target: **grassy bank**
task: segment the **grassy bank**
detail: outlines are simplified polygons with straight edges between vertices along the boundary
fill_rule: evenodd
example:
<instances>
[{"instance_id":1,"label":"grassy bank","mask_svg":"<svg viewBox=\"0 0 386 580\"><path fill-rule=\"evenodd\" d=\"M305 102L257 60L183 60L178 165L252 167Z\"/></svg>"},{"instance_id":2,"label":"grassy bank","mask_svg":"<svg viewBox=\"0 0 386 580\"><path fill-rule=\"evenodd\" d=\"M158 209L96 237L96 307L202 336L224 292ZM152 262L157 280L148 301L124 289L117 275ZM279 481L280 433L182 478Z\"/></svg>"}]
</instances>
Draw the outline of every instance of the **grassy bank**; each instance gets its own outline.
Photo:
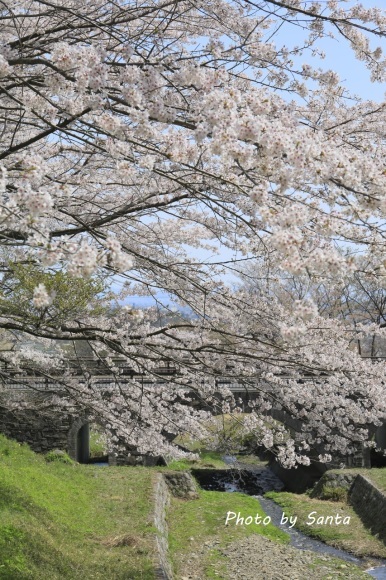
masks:
<instances>
[{"instance_id":1,"label":"grassy bank","mask_svg":"<svg viewBox=\"0 0 386 580\"><path fill-rule=\"evenodd\" d=\"M211 468L222 469L227 468L227 464L223 461L221 453L219 453L212 451L201 450L197 452L198 458L196 459L185 459L173 461L167 465L166 470L176 470L181 471L190 469L195 468Z\"/></svg>"},{"instance_id":2,"label":"grassy bank","mask_svg":"<svg viewBox=\"0 0 386 580\"><path fill-rule=\"evenodd\" d=\"M282 507L286 515L297 516L296 527L307 535L321 540L327 544L347 551L359 557L373 557L386 558L386 546L368 531L350 505L343 501L334 502L317 499L312 499L306 494L299 495L286 492L268 492L265 497L271 498ZM324 517L324 523L327 516L338 514L343 518L350 517L349 525L336 524L334 519L333 524L327 523L318 525L307 517L312 512L317 512L317 515L313 514L314 518ZM313 524L308 526L307 521Z\"/></svg>"},{"instance_id":3,"label":"grassy bank","mask_svg":"<svg viewBox=\"0 0 386 580\"><path fill-rule=\"evenodd\" d=\"M133 579L150 580L153 576L151 561L152 555L151 532L155 532L148 523L148 517L151 510L152 471L144 468L103 468L90 465L66 464L56 461L47 463L43 456L36 455L24 446L0 436L0 579L5 580L45 579L49 580L100 579Z\"/></svg>"},{"instance_id":4,"label":"grassy bank","mask_svg":"<svg viewBox=\"0 0 386 580\"><path fill-rule=\"evenodd\" d=\"M377 487L384 493L386 493L386 468L372 468L371 470L367 470L367 472L362 474L364 475L364 476L369 478L374 484Z\"/></svg>"},{"instance_id":5,"label":"grassy bank","mask_svg":"<svg viewBox=\"0 0 386 580\"><path fill-rule=\"evenodd\" d=\"M210 451L203 448L197 448L194 452L198 455L197 459L186 459L170 462L166 468L173 470L185 470L197 468L211 468L222 469L231 468L233 465L232 461L226 463L223 458L224 454L220 452ZM240 463L252 467L263 467L267 465L267 461L261 460L256 455L245 455L237 454L233 456L236 463Z\"/></svg>"}]
</instances>

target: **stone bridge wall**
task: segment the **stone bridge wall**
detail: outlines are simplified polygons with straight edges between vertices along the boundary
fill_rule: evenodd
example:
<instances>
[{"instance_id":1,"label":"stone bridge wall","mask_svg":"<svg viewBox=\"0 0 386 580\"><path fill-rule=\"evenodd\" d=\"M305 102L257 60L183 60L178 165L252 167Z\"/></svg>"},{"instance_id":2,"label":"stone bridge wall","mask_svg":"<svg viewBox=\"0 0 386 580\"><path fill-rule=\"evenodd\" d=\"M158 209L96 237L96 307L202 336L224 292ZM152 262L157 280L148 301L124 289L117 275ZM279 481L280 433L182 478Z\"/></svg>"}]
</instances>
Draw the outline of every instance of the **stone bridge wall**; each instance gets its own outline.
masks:
<instances>
[{"instance_id":1,"label":"stone bridge wall","mask_svg":"<svg viewBox=\"0 0 386 580\"><path fill-rule=\"evenodd\" d=\"M82 427L90 423L98 423L98 421L90 418L86 414L75 416L62 410L55 411L44 409L46 402L43 398L39 402L39 396L33 395L33 403L28 407L29 396L24 397L25 407L11 410L0 397L0 433L21 443L27 443L34 452L43 453L57 449L66 451L71 458L80 462L88 462L84 458L84 453L80 449L81 444L78 435ZM108 456L109 465L144 465L148 466L161 464L165 464L162 458L142 455L132 446L126 446L126 450L117 452L112 451ZM38 407L41 402L41 408Z\"/></svg>"},{"instance_id":2,"label":"stone bridge wall","mask_svg":"<svg viewBox=\"0 0 386 580\"><path fill-rule=\"evenodd\" d=\"M63 414L56 416L49 415L37 410L30 409L11 411L0 404L0 432L6 436L16 440L21 443L27 443L34 452L47 452L54 449L60 449L68 452L68 435L72 420L70 416Z\"/></svg>"}]
</instances>

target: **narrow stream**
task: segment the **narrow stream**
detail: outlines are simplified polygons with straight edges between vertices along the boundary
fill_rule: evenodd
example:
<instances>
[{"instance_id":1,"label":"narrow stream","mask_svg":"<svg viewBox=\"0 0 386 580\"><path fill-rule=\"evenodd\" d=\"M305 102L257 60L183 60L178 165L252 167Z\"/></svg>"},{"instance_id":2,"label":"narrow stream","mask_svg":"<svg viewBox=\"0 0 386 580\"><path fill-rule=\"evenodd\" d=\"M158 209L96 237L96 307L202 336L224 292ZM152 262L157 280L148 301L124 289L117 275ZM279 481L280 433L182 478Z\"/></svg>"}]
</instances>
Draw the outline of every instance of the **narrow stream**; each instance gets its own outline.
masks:
<instances>
[{"instance_id":1,"label":"narrow stream","mask_svg":"<svg viewBox=\"0 0 386 580\"><path fill-rule=\"evenodd\" d=\"M271 520L274 525L283 529L286 533L290 535L291 541L291 545L302 550L311 550L317 552L322 552L334 557L338 557L344 560L354 563L360 563L360 559L344 551L329 546L318 540L312 538L302 533L294 527L290 527L289 524L280 524L281 518L283 512L281 507L273 501L267 498L260 496L253 496L257 498L265 512L271 517Z\"/></svg>"},{"instance_id":2,"label":"narrow stream","mask_svg":"<svg viewBox=\"0 0 386 580\"><path fill-rule=\"evenodd\" d=\"M382 580L386 579L386 566L380 566L382 567L377 567L371 568L368 570L366 572L373 577L377 579Z\"/></svg>"},{"instance_id":3,"label":"narrow stream","mask_svg":"<svg viewBox=\"0 0 386 580\"><path fill-rule=\"evenodd\" d=\"M255 468L235 462L234 458L227 456L223 458L226 463L233 464L236 468L236 473L242 470L254 474L256 479L255 491L251 489L249 476L248 481L249 485L245 486L242 477L235 475L235 470L229 470L228 477L224 476L224 472L221 472L220 478L213 478L211 483L207 481L200 482L200 478L198 478L201 487L212 490L216 489L227 492L236 492L246 493L257 498L267 515L271 517L272 523L278 527L283 529L289 534L292 546L301 550L308 550L329 555L352 563L361 564L360 559L342 550L336 549L318 540L311 538L288 524L281 524L281 519L283 511L281 507L270 499L263 497L262 494L269 490L268 487L272 490L278 491L284 487L278 478L266 467L261 467ZM379 560L380 565L370 569L366 570L369 575L380 580L386 580L386 562ZM197 473L193 474L197 477Z\"/></svg>"},{"instance_id":4,"label":"narrow stream","mask_svg":"<svg viewBox=\"0 0 386 580\"><path fill-rule=\"evenodd\" d=\"M300 550L311 550L314 552L320 552L356 564L360 564L361 560L343 550L339 550L303 534L294 528L290 528L288 524L280 524L281 517L283 512L282 508L272 500L257 494L255 499L258 499L263 509L267 515L271 516L273 525L284 529L291 539L291 545ZM366 570L369 575L380 580L386 580L386 565Z\"/></svg>"},{"instance_id":5,"label":"narrow stream","mask_svg":"<svg viewBox=\"0 0 386 580\"><path fill-rule=\"evenodd\" d=\"M346 552L332 547L320 541L309 537L293 527L291 529L288 524L281 524L282 508L273 501L258 495L256 497L259 501L266 514L270 516L273 524L283 529L290 535L291 541L291 545L302 550L309 550L330 555L330 556L337 557L350 562L360 564L361 560ZM366 571L371 576L380 580L386 580L386 564Z\"/></svg>"}]
</instances>

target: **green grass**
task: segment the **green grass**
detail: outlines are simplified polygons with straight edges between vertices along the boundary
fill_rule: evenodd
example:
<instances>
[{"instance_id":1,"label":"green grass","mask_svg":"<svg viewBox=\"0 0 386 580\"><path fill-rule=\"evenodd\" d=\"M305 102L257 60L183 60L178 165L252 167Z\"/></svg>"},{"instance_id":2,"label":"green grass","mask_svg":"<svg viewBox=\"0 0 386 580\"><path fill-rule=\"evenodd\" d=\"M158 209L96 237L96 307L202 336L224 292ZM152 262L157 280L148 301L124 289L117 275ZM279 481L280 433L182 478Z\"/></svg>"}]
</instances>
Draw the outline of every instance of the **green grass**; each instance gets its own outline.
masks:
<instances>
[{"instance_id":1,"label":"green grass","mask_svg":"<svg viewBox=\"0 0 386 580\"><path fill-rule=\"evenodd\" d=\"M306 494L299 495L286 492L270 492L264 495L272 499L282 507L286 515L297 515L296 527L307 535L321 540L327 544L347 551L360 557L386 557L386 545L371 534L351 507L345 502L328 501L317 499L312 499ZM314 511L318 512L316 517L339 514L343 517L350 516L350 525L341 524L307 525L308 515Z\"/></svg>"},{"instance_id":2,"label":"green grass","mask_svg":"<svg viewBox=\"0 0 386 580\"><path fill-rule=\"evenodd\" d=\"M102 429L97 425L91 424L90 427L89 437L89 441L90 457L102 457L108 454L106 443L104 439L104 434Z\"/></svg>"},{"instance_id":3,"label":"green grass","mask_svg":"<svg viewBox=\"0 0 386 580\"><path fill-rule=\"evenodd\" d=\"M254 455L248 455L236 454L235 458L236 456L237 461L243 464L253 467L262 467L267 466L268 462L267 460L260 460L258 456Z\"/></svg>"},{"instance_id":4,"label":"green grass","mask_svg":"<svg viewBox=\"0 0 386 580\"><path fill-rule=\"evenodd\" d=\"M198 500L186 501L173 499L168 516L170 553L175 567L177 578L181 578L189 570L185 570L186 562L189 558L189 554L199 553L201 548L207 542L217 542L217 544L204 555L195 561L195 574L201 573L203 578L216 578L215 569L219 569L224 559L219 553L217 547L222 547L235 540L251 534L261 534L273 540L285 543L289 541L289 536L281 530L270 524L266 526L254 524L248 525L235 525L231 523L225 526L227 511L240 512L241 517L258 514L265 515L260 503L255 498L239 493L230 494L200 490Z\"/></svg>"},{"instance_id":5,"label":"green grass","mask_svg":"<svg viewBox=\"0 0 386 580\"><path fill-rule=\"evenodd\" d=\"M230 468L231 464L225 462L222 458L224 454L222 452L210 451L199 448L193 452L199 456L198 459L186 459L173 461L168 464L167 468L173 470L186 470L196 468L210 468L223 469ZM251 466L262 467L267 465L267 461L263 461L254 455L236 455L235 456L236 461Z\"/></svg>"},{"instance_id":6,"label":"green grass","mask_svg":"<svg viewBox=\"0 0 386 580\"><path fill-rule=\"evenodd\" d=\"M386 493L386 468L372 468L372 469L363 474L371 480L382 492Z\"/></svg>"},{"instance_id":7,"label":"green grass","mask_svg":"<svg viewBox=\"0 0 386 580\"><path fill-rule=\"evenodd\" d=\"M47 463L44 457L32 453L29 448L0 436L0 580L35 580L118 579L149 580L153 578L151 538L154 530L147 522L151 508L152 472L145 468L108 467L102 468L90 465L66 464L56 461Z\"/></svg>"},{"instance_id":8,"label":"green grass","mask_svg":"<svg viewBox=\"0 0 386 580\"><path fill-rule=\"evenodd\" d=\"M54 450L46 453L44 457L45 457L46 462L58 462L70 465L73 465L75 462L70 458L68 454L62 451L58 450Z\"/></svg>"}]
</instances>

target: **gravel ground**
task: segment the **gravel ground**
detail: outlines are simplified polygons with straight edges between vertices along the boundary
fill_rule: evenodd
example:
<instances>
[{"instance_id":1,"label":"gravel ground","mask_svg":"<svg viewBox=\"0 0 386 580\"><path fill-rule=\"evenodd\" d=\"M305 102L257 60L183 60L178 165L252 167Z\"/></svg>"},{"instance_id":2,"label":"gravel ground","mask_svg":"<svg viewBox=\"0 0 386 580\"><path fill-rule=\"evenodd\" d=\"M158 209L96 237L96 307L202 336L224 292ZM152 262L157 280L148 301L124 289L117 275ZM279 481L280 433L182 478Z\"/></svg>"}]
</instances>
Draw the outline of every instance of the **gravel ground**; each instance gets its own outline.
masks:
<instances>
[{"instance_id":1,"label":"gravel ground","mask_svg":"<svg viewBox=\"0 0 386 580\"><path fill-rule=\"evenodd\" d=\"M313 580L344 578L348 580L353 579L367 579L371 577L349 563L338 561L326 556L308 551L303 551L286 545L278 544L262 536L254 535L232 543L220 552L226 557L227 574L224 576L220 575L227 580L309 580L311 576Z\"/></svg>"},{"instance_id":2,"label":"gravel ground","mask_svg":"<svg viewBox=\"0 0 386 580\"><path fill-rule=\"evenodd\" d=\"M184 562L182 575L175 580L208 580L203 570L203 562L214 549L222 556L215 565L210 578L218 578L218 580L334 580L338 579L353 580L370 580L371 576L365 573L353 564L321 554L305 550L300 550L284 544L280 544L258 535L252 535L234 542L221 549L219 540L207 542L195 552L190 553Z\"/></svg>"}]
</instances>

